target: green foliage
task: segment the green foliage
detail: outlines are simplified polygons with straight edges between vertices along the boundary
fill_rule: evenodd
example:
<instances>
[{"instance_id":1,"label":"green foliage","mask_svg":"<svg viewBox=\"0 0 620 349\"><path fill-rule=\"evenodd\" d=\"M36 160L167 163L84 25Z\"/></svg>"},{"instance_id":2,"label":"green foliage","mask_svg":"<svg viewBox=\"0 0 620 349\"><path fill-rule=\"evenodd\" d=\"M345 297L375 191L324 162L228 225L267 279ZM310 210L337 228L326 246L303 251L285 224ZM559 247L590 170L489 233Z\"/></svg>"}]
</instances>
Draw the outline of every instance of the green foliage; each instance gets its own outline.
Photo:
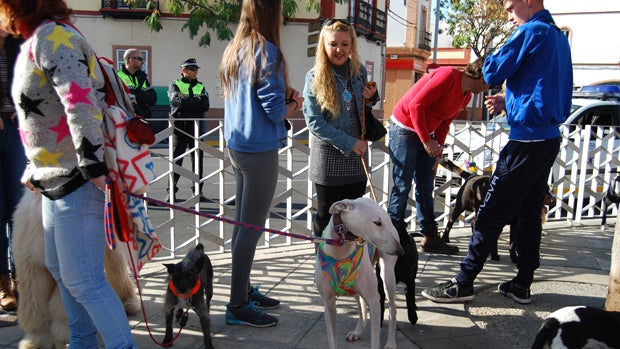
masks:
<instances>
[{"instance_id":1,"label":"green foliage","mask_svg":"<svg viewBox=\"0 0 620 349\"><path fill-rule=\"evenodd\" d=\"M160 32L163 28L161 17L161 11L169 13L175 16L179 16L184 14L188 16L187 20L182 27L183 32L187 29L190 39L200 35L198 43L201 47L210 45L212 37L212 33L220 40L226 41L232 39L234 34L229 24L238 22L240 15L242 0L175 0L159 1L166 7L162 9L157 8L157 1L149 0L146 7L152 10L151 14L144 20L145 24L153 31ZM287 0L282 0L283 8L283 15L286 23L288 19L293 18L299 9L298 4L303 1ZM320 0L305 0L306 6L306 10L320 13ZM130 7L135 3L136 0L126 0ZM349 0L335 0L336 3L344 3Z\"/></svg>"},{"instance_id":2,"label":"green foliage","mask_svg":"<svg viewBox=\"0 0 620 349\"><path fill-rule=\"evenodd\" d=\"M497 47L501 46L507 39L511 33L512 29L507 21L507 15L503 8L501 1L495 0L440 0L441 13L440 18L448 24L448 32L453 38L453 47L471 47L477 57L491 52Z\"/></svg>"}]
</instances>

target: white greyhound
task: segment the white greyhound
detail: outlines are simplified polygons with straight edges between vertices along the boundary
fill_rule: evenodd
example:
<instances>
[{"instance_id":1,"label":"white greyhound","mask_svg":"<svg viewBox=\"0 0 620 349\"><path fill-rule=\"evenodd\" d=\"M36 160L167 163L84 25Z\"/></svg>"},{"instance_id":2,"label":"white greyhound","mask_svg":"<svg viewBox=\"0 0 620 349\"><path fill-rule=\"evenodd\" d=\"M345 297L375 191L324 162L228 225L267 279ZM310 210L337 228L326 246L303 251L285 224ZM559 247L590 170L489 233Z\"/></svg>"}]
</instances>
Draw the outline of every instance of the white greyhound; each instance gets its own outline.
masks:
<instances>
[{"instance_id":1,"label":"white greyhound","mask_svg":"<svg viewBox=\"0 0 620 349\"><path fill-rule=\"evenodd\" d=\"M394 267L398 256L404 253L399 241L398 234L392 223L388 214L376 203L368 198L359 198L354 200L344 200L336 202L330 207L331 219L323 234L323 238L354 240L341 246L322 244L317 251L317 262L315 268L315 283L324 302L324 309L329 349L336 349L335 331L336 327L336 297L340 295L355 295L360 311L360 315L355 329L346 336L347 341L358 341L364 331L369 309L371 326L371 349L379 349L381 314L377 279L373 268L377 255L380 259L385 291L389 304L389 328L385 349L396 349L395 333L396 329L395 280Z\"/></svg>"}]
</instances>

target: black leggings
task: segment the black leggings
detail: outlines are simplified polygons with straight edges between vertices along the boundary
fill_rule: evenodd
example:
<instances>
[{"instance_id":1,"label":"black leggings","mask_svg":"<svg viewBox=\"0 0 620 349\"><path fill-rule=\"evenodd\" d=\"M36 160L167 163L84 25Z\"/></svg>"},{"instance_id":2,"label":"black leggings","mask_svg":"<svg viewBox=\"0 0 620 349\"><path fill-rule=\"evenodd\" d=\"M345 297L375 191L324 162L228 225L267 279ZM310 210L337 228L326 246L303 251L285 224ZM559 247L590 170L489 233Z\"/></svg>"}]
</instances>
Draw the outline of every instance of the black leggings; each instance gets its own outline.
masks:
<instances>
[{"instance_id":1,"label":"black leggings","mask_svg":"<svg viewBox=\"0 0 620 349\"><path fill-rule=\"evenodd\" d=\"M322 236L322 232L328 224L331 217L329 210L333 203L345 199L354 199L365 195L367 181L363 181L350 184L337 186L330 186L320 185L315 183L315 189L317 196L317 204L315 218L313 224L313 231L316 236Z\"/></svg>"}]
</instances>

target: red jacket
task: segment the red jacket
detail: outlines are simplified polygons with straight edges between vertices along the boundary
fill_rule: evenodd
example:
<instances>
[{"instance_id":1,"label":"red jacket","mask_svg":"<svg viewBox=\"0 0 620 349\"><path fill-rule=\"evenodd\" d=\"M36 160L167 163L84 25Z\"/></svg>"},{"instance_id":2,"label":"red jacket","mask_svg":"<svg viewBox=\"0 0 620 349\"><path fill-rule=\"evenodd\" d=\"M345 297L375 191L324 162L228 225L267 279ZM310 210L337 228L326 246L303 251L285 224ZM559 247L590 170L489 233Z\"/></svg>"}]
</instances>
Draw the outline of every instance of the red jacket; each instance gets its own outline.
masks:
<instances>
[{"instance_id":1,"label":"red jacket","mask_svg":"<svg viewBox=\"0 0 620 349\"><path fill-rule=\"evenodd\" d=\"M423 143L432 138L430 134L434 133L433 137L438 143L443 145L449 130L449 125L468 104L472 96L470 90L463 95L461 83L464 73L452 67L441 67L434 70L415 83L399 101L394 108L393 117L399 123L407 128L415 131Z\"/></svg>"}]
</instances>

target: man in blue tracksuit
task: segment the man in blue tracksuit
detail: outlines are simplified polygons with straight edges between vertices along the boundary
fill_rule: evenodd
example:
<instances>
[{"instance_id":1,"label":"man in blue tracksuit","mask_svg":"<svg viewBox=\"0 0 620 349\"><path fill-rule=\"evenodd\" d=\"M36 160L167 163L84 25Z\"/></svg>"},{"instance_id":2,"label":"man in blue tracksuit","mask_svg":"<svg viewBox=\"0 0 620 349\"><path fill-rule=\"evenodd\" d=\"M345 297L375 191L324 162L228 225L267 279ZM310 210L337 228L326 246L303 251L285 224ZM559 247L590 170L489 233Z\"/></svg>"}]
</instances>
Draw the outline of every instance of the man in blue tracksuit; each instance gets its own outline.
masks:
<instances>
[{"instance_id":1,"label":"man in blue tracksuit","mask_svg":"<svg viewBox=\"0 0 620 349\"><path fill-rule=\"evenodd\" d=\"M521 304L531 304L530 286L533 282L534 272L540 265L541 221L540 217L550 169L559 151L561 135L559 125L565 121L570 112L572 92L572 65L570 48L566 37L555 24L549 12L544 9L543 0L504 0L503 4L510 21L518 27L503 47L486 59L483 69L484 78L488 85L499 85L506 81L506 96L490 96L485 103L491 112L505 108L511 129L508 143L502 150L495 170L490 179L490 187L484 200L480 207L467 254L456 277L435 287L424 290L421 295L433 301L447 303L468 301L474 298L473 282L483 267L492 247L496 242L503 228L516 215L518 219L515 234L515 241L518 254L517 274L512 280L499 283L499 292Z\"/></svg>"}]
</instances>

